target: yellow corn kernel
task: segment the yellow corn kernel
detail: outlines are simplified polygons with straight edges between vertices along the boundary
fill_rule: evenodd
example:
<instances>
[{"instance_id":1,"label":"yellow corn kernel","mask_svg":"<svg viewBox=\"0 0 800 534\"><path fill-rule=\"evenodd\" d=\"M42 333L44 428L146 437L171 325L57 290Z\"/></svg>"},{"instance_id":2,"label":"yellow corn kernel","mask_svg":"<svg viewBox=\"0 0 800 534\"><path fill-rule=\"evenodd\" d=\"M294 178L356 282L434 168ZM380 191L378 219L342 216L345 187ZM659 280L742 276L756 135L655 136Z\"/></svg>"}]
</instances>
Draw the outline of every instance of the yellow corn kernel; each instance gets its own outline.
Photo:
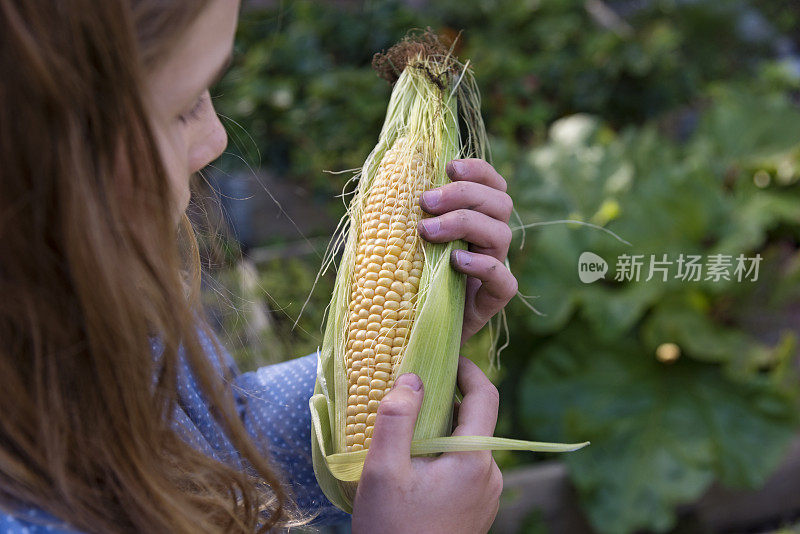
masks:
<instances>
[{"instance_id":1,"label":"yellow corn kernel","mask_svg":"<svg viewBox=\"0 0 800 534\"><path fill-rule=\"evenodd\" d=\"M349 324L346 359L349 391L356 385L355 395L349 395L346 420L347 450L352 451L368 448L379 402L393 383L394 372L401 359L411 322L423 265L423 255L416 231L422 213L417 200L429 178L420 173L432 172L420 153L401 138L385 154L367 200L362 217L361 234L358 241L349 309ZM364 332L379 332L374 350L363 348ZM409 149L415 151L411 158L407 158Z\"/></svg>"}]
</instances>

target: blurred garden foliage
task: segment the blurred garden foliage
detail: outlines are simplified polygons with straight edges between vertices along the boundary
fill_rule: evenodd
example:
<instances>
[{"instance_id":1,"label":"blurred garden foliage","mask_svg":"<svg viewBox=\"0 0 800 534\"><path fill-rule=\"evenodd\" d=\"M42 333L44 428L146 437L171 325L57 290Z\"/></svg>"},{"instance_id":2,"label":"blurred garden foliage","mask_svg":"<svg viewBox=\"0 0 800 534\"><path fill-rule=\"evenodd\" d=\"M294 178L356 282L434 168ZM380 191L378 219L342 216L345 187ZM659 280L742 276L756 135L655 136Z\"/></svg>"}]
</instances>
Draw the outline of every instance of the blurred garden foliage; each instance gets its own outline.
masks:
<instances>
[{"instance_id":1,"label":"blurred garden foliage","mask_svg":"<svg viewBox=\"0 0 800 534\"><path fill-rule=\"evenodd\" d=\"M798 427L794 334L779 327L781 311L800 300L800 117L798 76L787 63L776 60L772 36L746 35L741 23L758 8L777 33L793 31L800 11L789 2L697 1L606 2L577 0L445 0L419 6L417 2L277 2L261 8L244 6L233 68L216 90L218 111L228 119L231 157L221 163L224 169L261 166L312 191L311 198L337 217L344 211L338 195L351 175L321 172L358 168L376 141L391 88L370 70L371 56L401 39L409 29L429 27L457 40L457 55L470 60L483 94L483 108L497 169L506 177L522 224L568 218L605 226L633 244L629 247L602 232L574 225L540 226L517 234L509 259L523 293L539 297L531 301L544 316L533 314L519 298L507 308L512 342L502 355L502 368L494 373L502 395L499 435L550 441L593 441L587 449L564 457L591 525L600 533L665 532L676 525L675 507L699 497L715 480L734 487L757 487L776 467ZM320 258L313 255L263 264L259 284L270 293L273 335L264 347L293 357L313 351L320 342L319 326L330 295L331 279L322 277L296 329L291 327L314 281ZM578 256L590 250L610 262L622 254L762 256L758 282L660 280L621 282L612 278L585 285L577 277ZM662 343L677 343L682 355L673 363L661 363L654 354ZM533 455L497 455L505 467L537 460ZM484 333L467 352L479 354L488 341Z\"/></svg>"}]
</instances>

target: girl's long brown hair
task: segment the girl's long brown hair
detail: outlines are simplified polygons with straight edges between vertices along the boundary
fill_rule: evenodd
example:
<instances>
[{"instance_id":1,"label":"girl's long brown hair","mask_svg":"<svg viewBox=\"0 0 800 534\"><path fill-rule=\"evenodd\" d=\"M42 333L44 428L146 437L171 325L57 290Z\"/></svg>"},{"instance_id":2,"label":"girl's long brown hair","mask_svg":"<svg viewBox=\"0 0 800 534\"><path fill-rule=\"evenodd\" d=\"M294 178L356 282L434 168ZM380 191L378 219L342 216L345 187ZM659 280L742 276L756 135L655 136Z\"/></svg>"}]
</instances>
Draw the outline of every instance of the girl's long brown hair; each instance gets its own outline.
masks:
<instances>
[{"instance_id":1,"label":"girl's long brown hair","mask_svg":"<svg viewBox=\"0 0 800 534\"><path fill-rule=\"evenodd\" d=\"M143 97L143 78L206 5L199 0L84 0L32 1L0 0L0 325L0 509L12 512L29 507L39 508L85 532L253 532L289 522L289 500L276 473L247 434L237 414L230 391L202 350L197 328L207 329L199 314L197 244L187 218L175 228L168 180L149 127ZM172 426L177 399L176 375L180 345L217 419L242 458L238 465L220 463L193 449ZM162 357L155 360L151 342L156 337L164 348Z\"/></svg>"}]
</instances>

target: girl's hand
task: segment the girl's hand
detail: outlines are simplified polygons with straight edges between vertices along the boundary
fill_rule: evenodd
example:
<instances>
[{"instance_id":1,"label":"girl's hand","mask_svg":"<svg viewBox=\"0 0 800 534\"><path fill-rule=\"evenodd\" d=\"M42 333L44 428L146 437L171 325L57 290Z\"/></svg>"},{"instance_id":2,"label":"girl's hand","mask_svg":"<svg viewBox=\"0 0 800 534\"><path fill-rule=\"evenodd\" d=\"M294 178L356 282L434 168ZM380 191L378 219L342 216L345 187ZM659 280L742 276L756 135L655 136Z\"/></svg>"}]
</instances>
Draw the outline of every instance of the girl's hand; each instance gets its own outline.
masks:
<instances>
[{"instance_id":1,"label":"girl's hand","mask_svg":"<svg viewBox=\"0 0 800 534\"><path fill-rule=\"evenodd\" d=\"M505 262L512 236L508 223L514 205L506 190L506 182L489 163L480 159L462 159L449 162L446 169L452 183L424 192L420 199L420 205L427 213L439 216L421 220L418 227L421 236L428 241L437 243L463 239L469 243L469 251L455 250L450 261L455 269L467 275L466 301L462 334L462 343L472 336L506 305L517 292L518 285L516 279L506 267Z\"/></svg>"},{"instance_id":2,"label":"girl's hand","mask_svg":"<svg viewBox=\"0 0 800 534\"><path fill-rule=\"evenodd\" d=\"M423 399L422 383L416 375L409 373L399 377L391 391L381 400L372 438L355 498L351 530L355 534L379 533L384 534L416 533L475 534L487 532L497 513L502 485L502 474L488 451L446 453L434 458L409 456L415 422ZM457 414L457 426L452 435L493 435L496 423L499 397L495 387L474 363L461 356L458 371L458 385L464 396Z\"/></svg>"}]
</instances>

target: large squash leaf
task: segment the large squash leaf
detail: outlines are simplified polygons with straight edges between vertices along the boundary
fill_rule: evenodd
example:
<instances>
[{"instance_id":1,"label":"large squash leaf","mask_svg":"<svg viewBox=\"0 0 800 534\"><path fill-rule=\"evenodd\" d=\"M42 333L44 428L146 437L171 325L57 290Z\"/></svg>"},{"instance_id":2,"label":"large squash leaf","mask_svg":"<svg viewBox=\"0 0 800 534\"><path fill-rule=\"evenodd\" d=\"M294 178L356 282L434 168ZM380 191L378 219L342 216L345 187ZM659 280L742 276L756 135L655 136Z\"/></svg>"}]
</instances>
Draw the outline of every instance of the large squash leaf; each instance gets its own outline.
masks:
<instances>
[{"instance_id":1,"label":"large squash leaf","mask_svg":"<svg viewBox=\"0 0 800 534\"><path fill-rule=\"evenodd\" d=\"M528 367L520 385L521 411L526 427L535 430L535 435L554 440L589 439L593 445L565 459L591 522L600 532L615 533L632 532L640 528L667 529L675 523L674 506L698 498L716 478L728 485L756 487L776 468L798 424L793 389L781 386L778 372L733 382L718 367L681 358L675 365L663 365L634 340L599 347L583 334L581 325L573 323L567 335L541 349Z\"/></svg>"}]
</instances>

